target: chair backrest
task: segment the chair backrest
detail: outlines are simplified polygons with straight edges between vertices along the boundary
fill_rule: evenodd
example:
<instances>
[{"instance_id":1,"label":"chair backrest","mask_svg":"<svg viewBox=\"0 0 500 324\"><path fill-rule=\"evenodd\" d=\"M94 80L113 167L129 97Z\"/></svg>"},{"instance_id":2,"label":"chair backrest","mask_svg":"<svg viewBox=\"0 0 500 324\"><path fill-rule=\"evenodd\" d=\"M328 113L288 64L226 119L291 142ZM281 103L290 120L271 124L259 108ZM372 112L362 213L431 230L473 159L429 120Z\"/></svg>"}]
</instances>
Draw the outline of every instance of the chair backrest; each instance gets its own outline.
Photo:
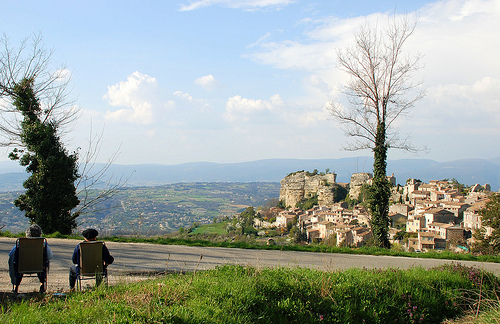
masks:
<instances>
[{"instance_id":1,"label":"chair backrest","mask_svg":"<svg viewBox=\"0 0 500 324\"><path fill-rule=\"evenodd\" d=\"M97 274L103 273L103 257L102 252L104 243L97 241L88 241L86 242L82 242L79 244L80 252L80 275L87 276L94 276Z\"/></svg>"},{"instance_id":2,"label":"chair backrest","mask_svg":"<svg viewBox=\"0 0 500 324\"><path fill-rule=\"evenodd\" d=\"M19 255L18 262L18 272L23 274L34 273L39 273L45 271L44 262L44 247L46 242L46 238L19 238L16 242L17 247Z\"/></svg>"}]
</instances>

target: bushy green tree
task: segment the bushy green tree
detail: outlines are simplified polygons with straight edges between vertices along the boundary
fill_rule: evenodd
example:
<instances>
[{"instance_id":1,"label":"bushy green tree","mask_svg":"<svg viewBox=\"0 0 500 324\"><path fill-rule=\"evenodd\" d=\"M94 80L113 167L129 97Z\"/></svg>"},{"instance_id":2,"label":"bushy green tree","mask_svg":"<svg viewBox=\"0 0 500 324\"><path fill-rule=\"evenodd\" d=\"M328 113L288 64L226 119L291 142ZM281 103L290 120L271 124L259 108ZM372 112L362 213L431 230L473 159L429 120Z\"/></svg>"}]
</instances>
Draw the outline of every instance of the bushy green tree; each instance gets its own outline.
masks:
<instances>
[{"instance_id":1,"label":"bushy green tree","mask_svg":"<svg viewBox=\"0 0 500 324\"><path fill-rule=\"evenodd\" d=\"M253 207L248 207L239 215L239 219L241 223L242 234L253 234L254 230L253 223L253 221L256 215L256 213Z\"/></svg>"},{"instance_id":2,"label":"bushy green tree","mask_svg":"<svg viewBox=\"0 0 500 324\"><path fill-rule=\"evenodd\" d=\"M335 185L333 189L332 188L334 202L336 203L345 200L348 194L348 190L344 187L340 185Z\"/></svg>"},{"instance_id":3,"label":"bushy green tree","mask_svg":"<svg viewBox=\"0 0 500 324\"><path fill-rule=\"evenodd\" d=\"M308 198L303 198L299 201L297 202L295 207L303 210L307 210L315 206L316 205L318 205L318 196L315 192L315 194L313 194Z\"/></svg>"},{"instance_id":4,"label":"bushy green tree","mask_svg":"<svg viewBox=\"0 0 500 324\"><path fill-rule=\"evenodd\" d=\"M26 191L13 202L33 222L39 224L45 233L52 233L57 231L63 234L70 234L76 226L76 216L71 214L71 210L79 204L74 183L78 178L77 163L77 153L69 154L62 144L57 134L57 126L52 120L41 120L42 109L33 91L33 79L24 79L14 86L11 96L15 107L23 116L21 123L21 139L24 149L20 150L16 149L8 156L14 160L19 160L20 164L26 167L26 171L31 174L23 184Z\"/></svg>"},{"instance_id":5,"label":"bushy green tree","mask_svg":"<svg viewBox=\"0 0 500 324\"><path fill-rule=\"evenodd\" d=\"M306 228L305 223L299 224L298 225L296 220L295 223L295 227L294 225L291 231L290 229L290 234L292 235L294 243L298 244L303 242L307 242L307 232Z\"/></svg>"},{"instance_id":6,"label":"bushy green tree","mask_svg":"<svg viewBox=\"0 0 500 324\"><path fill-rule=\"evenodd\" d=\"M44 49L41 34L36 35L22 40L18 48L12 47L7 36L0 37L0 128L0 147L14 148L10 157L21 162L32 175L25 183L26 192L17 201L17 206L22 209L31 220L39 222L45 232L59 231L65 233L76 226L75 220L79 215L91 211L98 203L111 198L127 180L121 177L117 182L108 177L107 170L119 154L114 153L100 170L96 170L95 165L101 146L102 135L94 135L91 131L88 143L88 149L78 156L74 153L67 153L58 135L65 132L77 120L79 108L68 97L69 74L63 66L51 71L50 64L52 52ZM68 215L76 202L74 186L82 202L73 211L73 216ZM41 212L48 217L46 226L34 215ZM104 184L104 189L92 190L98 184ZM52 219L55 214L60 214L60 220ZM48 213L49 209L60 210ZM77 166L77 156L81 159ZM76 168L80 170L78 176Z\"/></svg>"},{"instance_id":7,"label":"bushy green tree","mask_svg":"<svg viewBox=\"0 0 500 324\"><path fill-rule=\"evenodd\" d=\"M474 251L486 254L500 254L500 193L491 195L489 202L479 212L482 222L482 227L473 234L477 242L474 248ZM491 234L487 236L485 227L489 227L493 230Z\"/></svg>"}]
</instances>

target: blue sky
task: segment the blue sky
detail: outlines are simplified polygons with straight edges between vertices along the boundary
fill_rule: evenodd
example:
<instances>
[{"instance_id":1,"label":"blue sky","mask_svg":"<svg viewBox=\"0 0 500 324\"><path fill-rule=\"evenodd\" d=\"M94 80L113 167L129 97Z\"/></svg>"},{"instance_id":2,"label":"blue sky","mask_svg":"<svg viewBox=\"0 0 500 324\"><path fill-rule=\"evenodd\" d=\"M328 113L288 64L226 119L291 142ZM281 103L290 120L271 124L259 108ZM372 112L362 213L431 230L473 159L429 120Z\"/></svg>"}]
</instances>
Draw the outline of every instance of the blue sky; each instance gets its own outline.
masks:
<instances>
[{"instance_id":1,"label":"blue sky","mask_svg":"<svg viewBox=\"0 0 500 324\"><path fill-rule=\"evenodd\" d=\"M117 164L208 162L237 162L275 158L335 158L372 155L369 151L348 152L341 149L348 140L325 109L328 103L341 98L339 91L347 78L336 67L336 51L350 44L358 27L367 23L383 27L393 13L419 17L417 27L406 47L408 55L423 54L422 67L414 78L422 81L427 93L425 98L417 103L408 119L400 119L397 126L403 135L411 134L415 146L428 148L428 153L415 154L394 150L389 153L389 159L424 158L446 161L464 158L492 158L500 156L498 140L500 133L500 64L498 58L500 47L500 0L389 1L315 0L184 0L150 1L0 1L0 31L7 35L13 45L35 33L41 32L45 47L55 50L51 61L54 70L63 66L71 73L71 95L81 110L80 119L64 139L70 149L80 147L86 149L91 128L98 133L103 130L102 148L99 160L104 161L118 150ZM7 160L7 150L0 149L0 160Z\"/></svg>"}]
</instances>

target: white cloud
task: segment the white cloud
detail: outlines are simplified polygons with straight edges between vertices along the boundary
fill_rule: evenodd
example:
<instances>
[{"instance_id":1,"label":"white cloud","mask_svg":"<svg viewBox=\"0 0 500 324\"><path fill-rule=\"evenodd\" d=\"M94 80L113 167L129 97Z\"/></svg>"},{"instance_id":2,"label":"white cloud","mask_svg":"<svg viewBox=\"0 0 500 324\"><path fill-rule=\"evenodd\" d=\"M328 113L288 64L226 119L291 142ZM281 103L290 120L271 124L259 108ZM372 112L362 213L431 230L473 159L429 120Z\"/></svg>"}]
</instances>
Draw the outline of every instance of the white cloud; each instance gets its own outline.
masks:
<instances>
[{"instance_id":1,"label":"white cloud","mask_svg":"<svg viewBox=\"0 0 500 324\"><path fill-rule=\"evenodd\" d=\"M304 32L303 39L299 40L285 40L278 42L264 42L269 36L259 41L260 47L253 52L244 56L258 62L278 68L283 69L292 69L308 71L330 71L336 69L337 50L344 47L352 42L354 38L354 34L360 26L368 23L374 25L381 21L388 21L389 15L387 14L376 13L367 16L357 17L346 19L339 19L335 17L328 17L315 20L311 19L303 20L303 24L307 26L307 32ZM252 44L255 48L257 44Z\"/></svg>"},{"instance_id":2,"label":"white cloud","mask_svg":"<svg viewBox=\"0 0 500 324\"><path fill-rule=\"evenodd\" d=\"M187 93L180 91L176 91L172 94L175 96L180 98L184 100L191 101L193 101L193 97L188 93Z\"/></svg>"},{"instance_id":3,"label":"white cloud","mask_svg":"<svg viewBox=\"0 0 500 324\"><path fill-rule=\"evenodd\" d=\"M234 9L240 9L251 10L267 8L271 8L280 9L285 6L294 2L294 0L194 0L196 1L191 0L187 5L185 4L181 5L180 11L188 11L216 5Z\"/></svg>"},{"instance_id":4,"label":"white cloud","mask_svg":"<svg viewBox=\"0 0 500 324\"><path fill-rule=\"evenodd\" d=\"M71 78L71 72L70 70L65 68L60 68L62 69L59 69L54 72L52 77L54 77L58 80L57 81L64 83L64 82L68 82Z\"/></svg>"},{"instance_id":5,"label":"white cloud","mask_svg":"<svg viewBox=\"0 0 500 324\"><path fill-rule=\"evenodd\" d=\"M465 79L472 75L477 80L489 75L491 68L496 73L500 72L495 55L490 54L500 52L500 42L493 41L499 38L498 20L500 19L500 2L496 0L447 0L432 3L415 12L407 14L413 17L418 17L418 24L414 34L409 38L406 49L408 53L424 53L424 58L426 81L430 81L427 77L444 79L461 78ZM261 42L259 47L252 47L253 51L245 56L260 63L283 69L294 69L320 73L324 76L335 70L337 50L353 44L354 34L361 25L377 26L382 30L392 16L390 12L343 19L333 17L303 20L302 24L306 27L301 39ZM330 82L338 81L330 77Z\"/></svg>"},{"instance_id":6,"label":"white cloud","mask_svg":"<svg viewBox=\"0 0 500 324\"><path fill-rule=\"evenodd\" d=\"M250 117L261 116L265 113L271 112L277 108L283 105L283 103L279 94L276 94L271 97L269 101L258 99L252 99L244 98L238 95L232 97L227 100L224 116L226 120L231 122L238 121L249 121Z\"/></svg>"},{"instance_id":7,"label":"white cloud","mask_svg":"<svg viewBox=\"0 0 500 324\"><path fill-rule=\"evenodd\" d=\"M462 124L470 124L475 120L480 122L485 126L489 124L498 124L500 121L500 99L497 94L500 93L500 79L495 79L487 77L470 84L447 84L434 87L428 89L428 98L436 109L434 109L434 113L443 113L447 115L443 120L444 124L449 123L450 119L457 120L461 120Z\"/></svg>"},{"instance_id":8,"label":"white cloud","mask_svg":"<svg viewBox=\"0 0 500 324\"><path fill-rule=\"evenodd\" d=\"M195 84L199 85L206 90L213 90L219 86L219 85L218 81L214 78L212 74L205 76L199 78L194 81Z\"/></svg>"},{"instance_id":9,"label":"white cloud","mask_svg":"<svg viewBox=\"0 0 500 324\"><path fill-rule=\"evenodd\" d=\"M422 81L427 90L427 97L420 101L410 113L414 118L407 120L403 118L397 123L405 132L409 130L417 141L422 137L424 129L441 138L442 143L454 143L458 140L454 134L460 132L467 135L460 140L473 143L488 140L487 135L499 134L500 104L498 97L500 90L500 66L494 53L500 52L500 30L497 25L500 20L500 0L444 0L431 3L423 7L417 12L408 13L410 17L418 17L418 23L414 33L408 40L405 49L408 55L423 54L422 67L412 78L417 82ZM353 44L355 31L362 25L376 26L382 30L392 16L392 11L344 19L336 17L327 17L320 19L303 19L300 24L305 27L302 36L278 41L268 36L252 47L251 52L246 57L266 65L286 70L298 70L311 74L304 78L304 97L301 102L309 100L312 106L320 98L326 102L340 95L339 91L346 82L346 75L336 68L337 50ZM322 113L302 104L306 108L301 114L300 109L287 107L283 115L290 123L294 120L307 121L312 125L322 119ZM439 155L443 148L436 144L433 151Z\"/></svg>"},{"instance_id":10,"label":"white cloud","mask_svg":"<svg viewBox=\"0 0 500 324\"><path fill-rule=\"evenodd\" d=\"M500 92L500 79L495 79L490 77L486 77L474 83L472 89L477 93L485 96L492 99L500 100L499 96L498 95Z\"/></svg>"},{"instance_id":11,"label":"white cloud","mask_svg":"<svg viewBox=\"0 0 500 324\"><path fill-rule=\"evenodd\" d=\"M183 110L190 110L200 112L205 112L210 111L212 107L211 106L205 99L200 99L194 98L188 93L181 91L176 91L172 94L185 102L182 104Z\"/></svg>"},{"instance_id":12,"label":"white cloud","mask_svg":"<svg viewBox=\"0 0 500 324\"><path fill-rule=\"evenodd\" d=\"M157 97L156 90L158 81L154 78L136 71L127 77L127 81L122 81L117 84L112 86L108 86L108 92L104 97L111 106L123 106L128 108L121 109L114 111L107 111L105 116L107 120L118 121L127 121L132 123L145 124L149 124L153 122L153 106L152 102L157 101Z\"/></svg>"},{"instance_id":13,"label":"white cloud","mask_svg":"<svg viewBox=\"0 0 500 324\"><path fill-rule=\"evenodd\" d=\"M326 42L324 43L305 44L297 41L285 41L281 42L274 42L263 44L261 51L246 55L245 56L261 63L283 69L312 70L330 68L334 68L336 53L336 49L335 44Z\"/></svg>"},{"instance_id":14,"label":"white cloud","mask_svg":"<svg viewBox=\"0 0 500 324\"><path fill-rule=\"evenodd\" d=\"M247 48L251 48L259 45L266 42L265 41L271 36L271 33L267 32L264 36L262 36L255 42L247 46Z\"/></svg>"}]
</instances>

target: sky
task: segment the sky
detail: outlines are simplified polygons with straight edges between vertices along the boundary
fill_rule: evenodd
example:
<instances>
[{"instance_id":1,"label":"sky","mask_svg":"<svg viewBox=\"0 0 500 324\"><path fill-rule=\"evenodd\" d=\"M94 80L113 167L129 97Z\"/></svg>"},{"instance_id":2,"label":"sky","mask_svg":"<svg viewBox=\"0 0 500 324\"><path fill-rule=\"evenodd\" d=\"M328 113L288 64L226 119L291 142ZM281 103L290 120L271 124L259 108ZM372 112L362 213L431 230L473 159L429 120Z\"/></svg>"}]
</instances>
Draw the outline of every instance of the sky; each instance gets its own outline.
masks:
<instances>
[{"instance_id":1,"label":"sky","mask_svg":"<svg viewBox=\"0 0 500 324\"><path fill-rule=\"evenodd\" d=\"M63 138L68 149L86 152L90 139L102 134L101 147L97 162L105 162L117 152L116 164L176 164L190 162L230 163L279 158L310 159L330 159L373 155L370 151L344 151L344 147L349 141L327 110L329 103L343 101L341 90L349 79L337 66L337 51L353 44L355 32L362 26L383 28L392 16L406 15L418 23L404 50L409 57L422 54L421 67L412 77L426 92L426 96L415 104L408 117L398 119L396 125L402 136L410 136L415 147L427 149L416 154L398 150L389 151L389 159L408 159L421 158L445 161L468 158L500 158L500 64L500 0L449 0L435 1L413 0L152 0L20 1L0 0L0 32L6 35L14 47L23 39L40 32L45 47L53 51L50 69L65 68L71 75L71 97L80 109L79 119ZM0 150L0 161L7 160L8 148Z\"/></svg>"}]
</instances>

